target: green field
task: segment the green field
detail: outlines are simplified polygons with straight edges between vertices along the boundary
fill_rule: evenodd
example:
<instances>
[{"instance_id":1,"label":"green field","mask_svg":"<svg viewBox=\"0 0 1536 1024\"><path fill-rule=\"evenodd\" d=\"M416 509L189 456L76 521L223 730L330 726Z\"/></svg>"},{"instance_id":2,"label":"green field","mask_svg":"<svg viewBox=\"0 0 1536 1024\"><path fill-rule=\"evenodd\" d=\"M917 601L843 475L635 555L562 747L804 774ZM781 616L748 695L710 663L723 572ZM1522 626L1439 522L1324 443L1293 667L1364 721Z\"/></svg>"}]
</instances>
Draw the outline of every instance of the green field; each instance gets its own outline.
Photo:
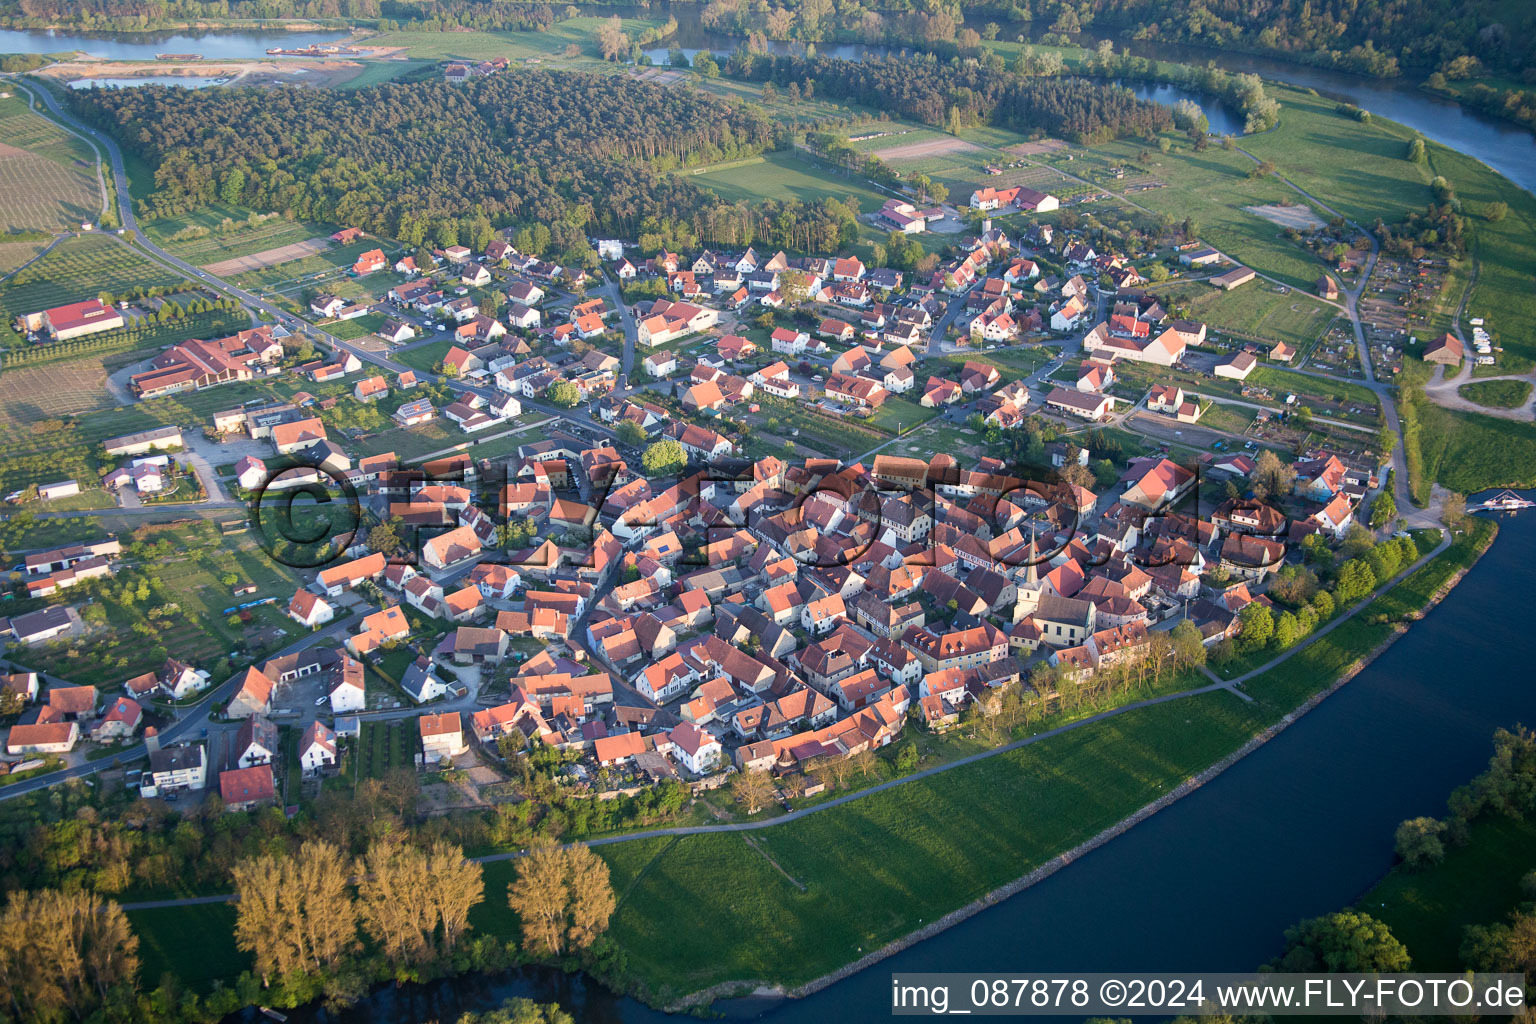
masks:
<instances>
[{"instance_id":1,"label":"green field","mask_svg":"<svg viewBox=\"0 0 1536 1024\"><path fill-rule=\"evenodd\" d=\"M562 59L562 66L585 64L616 69L615 65L602 63L595 37L597 29L605 19L597 17L577 17L556 23L546 32L496 31L444 32L408 30L382 33L369 38L368 45L376 47L403 47L410 57L425 60L462 59L481 60L497 57L506 57L516 60L533 60L563 57L569 47L577 47L574 57ZM634 40L648 29L658 29L662 24L662 20L628 18L623 20L624 31Z\"/></svg>"},{"instance_id":2,"label":"green field","mask_svg":"<svg viewBox=\"0 0 1536 1024\"><path fill-rule=\"evenodd\" d=\"M1144 142L1124 139L1084 150L1075 147L1031 159L1051 165L1064 172L1098 182L1106 191L1115 192L1137 182L1162 183L1163 187L1133 193L1118 202L1140 206L1155 215L1165 213L1180 222L1187 217L1196 223L1200 239L1260 272L1299 289L1310 290L1324 267L1312 253L1283 237L1281 227L1245 208L1298 200L1296 192L1274 177L1254 179L1247 177L1255 162L1241 152L1213 146L1196 154L1184 138L1170 135L1174 145L1169 153L1148 152ZM1107 173L1110 166L1132 168L1138 179L1112 180ZM1112 207L1102 201L1091 209L1100 219L1110 218Z\"/></svg>"},{"instance_id":3,"label":"green field","mask_svg":"<svg viewBox=\"0 0 1536 1024\"><path fill-rule=\"evenodd\" d=\"M691 182L714 192L722 199L729 202L768 199L779 201L797 200L808 204L828 196L840 199L854 198L863 213L878 209L890 197L877 192L858 177L847 177L810 157L799 153L775 152L764 157L745 160L701 173L683 175Z\"/></svg>"},{"instance_id":4,"label":"green field","mask_svg":"<svg viewBox=\"0 0 1536 1024\"><path fill-rule=\"evenodd\" d=\"M0 193L0 233L25 230L53 230L78 226L83 221L95 222L101 215L102 199L96 169L96 154L92 147L47 118L29 110L25 95L17 94L0 100Z\"/></svg>"},{"instance_id":5,"label":"green field","mask_svg":"<svg viewBox=\"0 0 1536 1024\"><path fill-rule=\"evenodd\" d=\"M335 228L287 219L277 215L252 226L248 221L253 212L221 203L216 203L180 217L159 220L145 226L145 234L149 239L181 259L204 266L234 257L249 255L318 237L327 237ZM190 237L201 231L208 231L204 237Z\"/></svg>"},{"instance_id":6,"label":"green field","mask_svg":"<svg viewBox=\"0 0 1536 1024\"><path fill-rule=\"evenodd\" d=\"M163 974L172 973L182 983L201 993L209 991L215 981L229 981L251 966L251 957L236 948L234 936L236 908L232 902L128 911L129 920L140 941L140 986L149 989L159 985Z\"/></svg>"},{"instance_id":7,"label":"green field","mask_svg":"<svg viewBox=\"0 0 1536 1024\"><path fill-rule=\"evenodd\" d=\"M769 979L791 985L803 983L867 953L1025 873L1063 850L1086 840L1245 742L1261 724L1242 701L1224 692L1131 712L994 758L870 796L841 808L752 835L691 835L662 850L627 895L612 923L612 932L628 951L632 969L653 983L655 994L676 996L727 980Z\"/></svg>"},{"instance_id":8,"label":"green field","mask_svg":"<svg viewBox=\"0 0 1536 1024\"><path fill-rule=\"evenodd\" d=\"M351 90L373 86L396 80L430 66L432 62L424 60L407 60L405 61L366 61L359 74L341 84L340 88Z\"/></svg>"},{"instance_id":9,"label":"green field","mask_svg":"<svg viewBox=\"0 0 1536 1024\"><path fill-rule=\"evenodd\" d=\"M1215 331L1243 340L1283 341L1304 356L1340 311L1337 307L1322 301L1309 292L1287 288L1283 294L1280 286L1260 279L1231 291L1220 290L1202 282L1188 282L1158 290L1160 295L1165 289L1170 301L1188 306L1193 317L1204 321Z\"/></svg>"},{"instance_id":10,"label":"green field","mask_svg":"<svg viewBox=\"0 0 1536 1024\"><path fill-rule=\"evenodd\" d=\"M184 278L143 256L114 237L99 235L85 235L65 240L39 260L0 284L0 345L10 346L22 341L10 322L20 315L95 297L102 292L120 293L138 287L165 287L184 282Z\"/></svg>"},{"instance_id":11,"label":"green field","mask_svg":"<svg viewBox=\"0 0 1536 1024\"><path fill-rule=\"evenodd\" d=\"M1529 400L1532 389L1531 382L1523 380L1491 380L1460 385L1458 389L1459 395L1482 406L1497 408L1515 408L1523 405Z\"/></svg>"},{"instance_id":12,"label":"green field","mask_svg":"<svg viewBox=\"0 0 1536 1024\"><path fill-rule=\"evenodd\" d=\"M1446 858L1438 865L1413 872L1400 865L1361 899L1361 908L1386 923L1411 954L1415 971L1455 971L1463 967L1458 951L1466 925L1485 925L1504 921L1508 912L1526 900L1519 887L1522 876L1536 868L1536 822L1517 820L1490 812L1472 824L1468 844L1446 844Z\"/></svg>"}]
</instances>

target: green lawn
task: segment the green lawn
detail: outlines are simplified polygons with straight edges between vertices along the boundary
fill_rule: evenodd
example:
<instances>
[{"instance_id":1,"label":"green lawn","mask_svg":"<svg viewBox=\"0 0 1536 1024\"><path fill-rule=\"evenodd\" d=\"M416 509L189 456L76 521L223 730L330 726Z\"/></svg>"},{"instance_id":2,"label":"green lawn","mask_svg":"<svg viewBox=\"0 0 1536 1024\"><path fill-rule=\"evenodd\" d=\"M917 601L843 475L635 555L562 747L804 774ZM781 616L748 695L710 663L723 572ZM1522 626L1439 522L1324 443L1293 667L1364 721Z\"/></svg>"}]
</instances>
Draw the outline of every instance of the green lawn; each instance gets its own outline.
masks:
<instances>
[{"instance_id":1,"label":"green lawn","mask_svg":"<svg viewBox=\"0 0 1536 1024\"><path fill-rule=\"evenodd\" d=\"M1536 485L1536 424L1527 421L1497 418L1486 414L1449 410L1434 404L1415 389L1399 406L1410 469L1410 485L1418 501L1426 499L1430 481L1467 495L1491 487Z\"/></svg>"},{"instance_id":2,"label":"green lawn","mask_svg":"<svg viewBox=\"0 0 1536 1024\"><path fill-rule=\"evenodd\" d=\"M365 61L363 68L356 76L341 84L340 88L349 90L369 87L403 78L431 65L432 61L420 60L409 60L405 61Z\"/></svg>"},{"instance_id":3,"label":"green lawn","mask_svg":"<svg viewBox=\"0 0 1536 1024\"><path fill-rule=\"evenodd\" d=\"M215 981L229 981L251 966L251 957L237 949L233 934L237 910L233 902L128 911L127 916L140 941L140 985L146 990L156 987L165 973L173 973L181 983L201 993L210 991Z\"/></svg>"},{"instance_id":4,"label":"green lawn","mask_svg":"<svg viewBox=\"0 0 1536 1024\"><path fill-rule=\"evenodd\" d=\"M903 785L839 808L751 836L707 834L684 837L658 855L621 904L610 929L629 953L631 969L652 983L657 996L678 995L728 980L768 978L788 984L802 983L858 957L1029 871L1062 850L1085 840L1247 741L1261 724L1244 703L1223 692L1140 710L928 779ZM802 886L792 884L768 857Z\"/></svg>"},{"instance_id":5,"label":"green lawn","mask_svg":"<svg viewBox=\"0 0 1536 1024\"><path fill-rule=\"evenodd\" d=\"M1527 380L1491 380L1461 385L1458 389L1461 396L1480 405L1497 408L1514 408L1524 405L1530 397L1533 385Z\"/></svg>"},{"instance_id":6,"label":"green lawn","mask_svg":"<svg viewBox=\"0 0 1536 1024\"><path fill-rule=\"evenodd\" d=\"M1416 971L1456 971L1463 967L1458 951L1466 925L1502 923L1509 912L1526 899L1520 889L1520 877L1536 868L1536 822L1522 821L1490 813L1472 824L1469 843L1460 846L1448 844L1443 863L1417 872L1400 865L1361 899L1361 908L1384 922L1409 951Z\"/></svg>"},{"instance_id":7,"label":"green lawn","mask_svg":"<svg viewBox=\"0 0 1536 1024\"><path fill-rule=\"evenodd\" d=\"M870 212L879 208L890 196L879 193L857 177L844 177L840 173L804 154L787 152L775 152L764 157L745 160L702 173L687 173L683 176L693 183L713 191L722 199L729 202L768 199L780 201L796 200L808 204L828 196L840 199L854 198L862 212Z\"/></svg>"},{"instance_id":8,"label":"green lawn","mask_svg":"<svg viewBox=\"0 0 1536 1024\"><path fill-rule=\"evenodd\" d=\"M415 369L418 373L431 374L453 346L454 342L443 340L413 348L398 351L390 357L394 360Z\"/></svg>"}]
</instances>

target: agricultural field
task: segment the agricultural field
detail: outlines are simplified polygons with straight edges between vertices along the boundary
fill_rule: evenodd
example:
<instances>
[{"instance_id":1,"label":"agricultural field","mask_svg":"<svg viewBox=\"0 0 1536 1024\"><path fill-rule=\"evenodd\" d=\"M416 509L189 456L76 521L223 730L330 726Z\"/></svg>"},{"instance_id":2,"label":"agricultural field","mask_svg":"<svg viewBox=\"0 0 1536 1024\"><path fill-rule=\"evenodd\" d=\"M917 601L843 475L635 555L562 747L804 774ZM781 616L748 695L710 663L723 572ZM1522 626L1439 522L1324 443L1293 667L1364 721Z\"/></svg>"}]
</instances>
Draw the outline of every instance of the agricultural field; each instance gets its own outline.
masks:
<instances>
[{"instance_id":1,"label":"agricultural field","mask_svg":"<svg viewBox=\"0 0 1536 1024\"><path fill-rule=\"evenodd\" d=\"M1157 289L1159 294L1166 294L1171 304L1187 307L1192 317L1206 322L1213 330L1243 341L1285 342L1303 358L1339 312L1338 307L1328 304L1309 292L1274 284L1261 278L1233 290L1225 291L1201 282L1189 282Z\"/></svg>"},{"instance_id":2,"label":"agricultural field","mask_svg":"<svg viewBox=\"0 0 1536 1024\"><path fill-rule=\"evenodd\" d=\"M46 240L0 243L0 276L6 275L18 269L37 255L45 246Z\"/></svg>"},{"instance_id":3,"label":"agricultural field","mask_svg":"<svg viewBox=\"0 0 1536 1024\"><path fill-rule=\"evenodd\" d=\"M346 245L331 246L324 251L241 273L232 278L233 282L249 290L269 293L280 290L295 290L300 286L316 285L328 278L341 277L362 252L381 247L389 256L394 247L377 239L368 238Z\"/></svg>"},{"instance_id":4,"label":"agricultural field","mask_svg":"<svg viewBox=\"0 0 1536 1024\"><path fill-rule=\"evenodd\" d=\"M145 226L145 234L149 239L181 259L205 267L238 257L249 256L318 237L325 241L334 228L285 218L275 214L262 214L221 203L216 203L180 217L163 219Z\"/></svg>"},{"instance_id":5,"label":"agricultural field","mask_svg":"<svg viewBox=\"0 0 1536 1024\"><path fill-rule=\"evenodd\" d=\"M107 387L107 373L102 356L82 358L35 367L10 369L0 372L0 425L21 425L42 420L112 408L115 403Z\"/></svg>"},{"instance_id":6,"label":"agricultural field","mask_svg":"<svg viewBox=\"0 0 1536 1024\"><path fill-rule=\"evenodd\" d=\"M0 155L0 233L27 230L51 231L99 219L102 207L94 149L53 122L29 110L25 98L15 95L0 100Z\"/></svg>"},{"instance_id":7,"label":"agricultural field","mask_svg":"<svg viewBox=\"0 0 1536 1024\"><path fill-rule=\"evenodd\" d=\"M95 297L102 292L120 293L136 288L166 287L184 282L181 276L144 257L114 237L97 235L84 235L65 240L39 260L0 284L0 346L14 346L22 340L10 322L22 314Z\"/></svg>"},{"instance_id":8,"label":"agricultural field","mask_svg":"<svg viewBox=\"0 0 1536 1024\"><path fill-rule=\"evenodd\" d=\"M878 209L891 196L883 195L857 177L843 178L841 173L801 153L774 152L765 157L748 159L685 175L691 182L714 192L723 200L728 202L770 199L782 202L793 199L808 204L828 196L841 199L854 198L861 212L867 213Z\"/></svg>"}]
</instances>

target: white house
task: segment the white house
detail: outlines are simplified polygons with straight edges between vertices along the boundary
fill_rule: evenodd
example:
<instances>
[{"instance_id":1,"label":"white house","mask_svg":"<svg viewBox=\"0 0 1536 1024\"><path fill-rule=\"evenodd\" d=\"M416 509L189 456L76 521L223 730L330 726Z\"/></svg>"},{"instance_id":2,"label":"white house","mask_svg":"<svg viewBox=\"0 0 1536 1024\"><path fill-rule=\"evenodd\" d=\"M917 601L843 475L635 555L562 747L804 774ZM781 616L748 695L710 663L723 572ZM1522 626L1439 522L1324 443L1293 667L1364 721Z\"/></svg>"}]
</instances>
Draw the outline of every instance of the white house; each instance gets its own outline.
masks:
<instances>
[{"instance_id":1,"label":"white house","mask_svg":"<svg viewBox=\"0 0 1536 1024\"><path fill-rule=\"evenodd\" d=\"M324 767L334 767L337 762L337 745L335 732L317 720L311 723L304 732L299 743L301 769L305 775L318 774Z\"/></svg>"},{"instance_id":2,"label":"white house","mask_svg":"<svg viewBox=\"0 0 1536 1024\"><path fill-rule=\"evenodd\" d=\"M719 765L723 752L722 746L717 739L690 722L683 722L672 730L669 735L674 751L680 763L691 772L698 775L707 774Z\"/></svg>"},{"instance_id":3,"label":"white house","mask_svg":"<svg viewBox=\"0 0 1536 1024\"><path fill-rule=\"evenodd\" d=\"M288 615L305 628L312 629L330 622L334 617L334 608L323 598L305 589L299 589L295 593L287 610Z\"/></svg>"},{"instance_id":4,"label":"white house","mask_svg":"<svg viewBox=\"0 0 1536 1024\"><path fill-rule=\"evenodd\" d=\"M653 377L665 377L677 371L678 362L674 352L667 350L650 353L644 361L645 370Z\"/></svg>"},{"instance_id":5,"label":"white house","mask_svg":"<svg viewBox=\"0 0 1536 1024\"><path fill-rule=\"evenodd\" d=\"M366 706L364 681L362 674L341 673L329 693L330 707L335 714L345 714L364 710Z\"/></svg>"}]
</instances>

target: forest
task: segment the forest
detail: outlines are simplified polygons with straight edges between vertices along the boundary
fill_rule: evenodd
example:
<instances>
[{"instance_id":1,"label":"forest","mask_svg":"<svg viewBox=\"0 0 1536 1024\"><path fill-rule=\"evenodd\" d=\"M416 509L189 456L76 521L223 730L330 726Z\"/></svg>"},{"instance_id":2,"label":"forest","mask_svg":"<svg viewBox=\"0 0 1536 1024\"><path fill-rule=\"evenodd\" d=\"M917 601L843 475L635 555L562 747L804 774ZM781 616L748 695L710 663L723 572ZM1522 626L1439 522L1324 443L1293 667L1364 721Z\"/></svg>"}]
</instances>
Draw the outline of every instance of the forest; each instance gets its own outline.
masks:
<instances>
[{"instance_id":1,"label":"forest","mask_svg":"<svg viewBox=\"0 0 1536 1024\"><path fill-rule=\"evenodd\" d=\"M286 211L299 218L344 223L414 244L451 244L464 217L488 217L497 227L561 223L586 231L635 236L649 224L689 221L707 205L702 191L665 173L674 168L749 157L779 143L774 125L756 108L623 79L574 73L517 72L488 78L464 87L437 82L385 86L352 92L309 90L190 90L163 88L78 92L70 98L79 116L115 134L125 147L156 166L156 190L142 210L149 219L180 214L221 198L254 208Z\"/></svg>"},{"instance_id":2,"label":"forest","mask_svg":"<svg viewBox=\"0 0 1536 1024\"><path fill-rule=\"evenodd\" d=\"M1025 133L1039 131L1091 144L1122 136L1151 137L1173 125L1169 108L1138 99L1126 88L1075 77L1023 78L1004 70L972 64L943 64L929 56L910 59L889 58L859 62L818 57L760 54L739 50L728 59L725 72L732 77L784 86L810 81L818 95L883 110L897 116L953 129L970 124L987 123Z\"/></svg>"}]
</instances>

